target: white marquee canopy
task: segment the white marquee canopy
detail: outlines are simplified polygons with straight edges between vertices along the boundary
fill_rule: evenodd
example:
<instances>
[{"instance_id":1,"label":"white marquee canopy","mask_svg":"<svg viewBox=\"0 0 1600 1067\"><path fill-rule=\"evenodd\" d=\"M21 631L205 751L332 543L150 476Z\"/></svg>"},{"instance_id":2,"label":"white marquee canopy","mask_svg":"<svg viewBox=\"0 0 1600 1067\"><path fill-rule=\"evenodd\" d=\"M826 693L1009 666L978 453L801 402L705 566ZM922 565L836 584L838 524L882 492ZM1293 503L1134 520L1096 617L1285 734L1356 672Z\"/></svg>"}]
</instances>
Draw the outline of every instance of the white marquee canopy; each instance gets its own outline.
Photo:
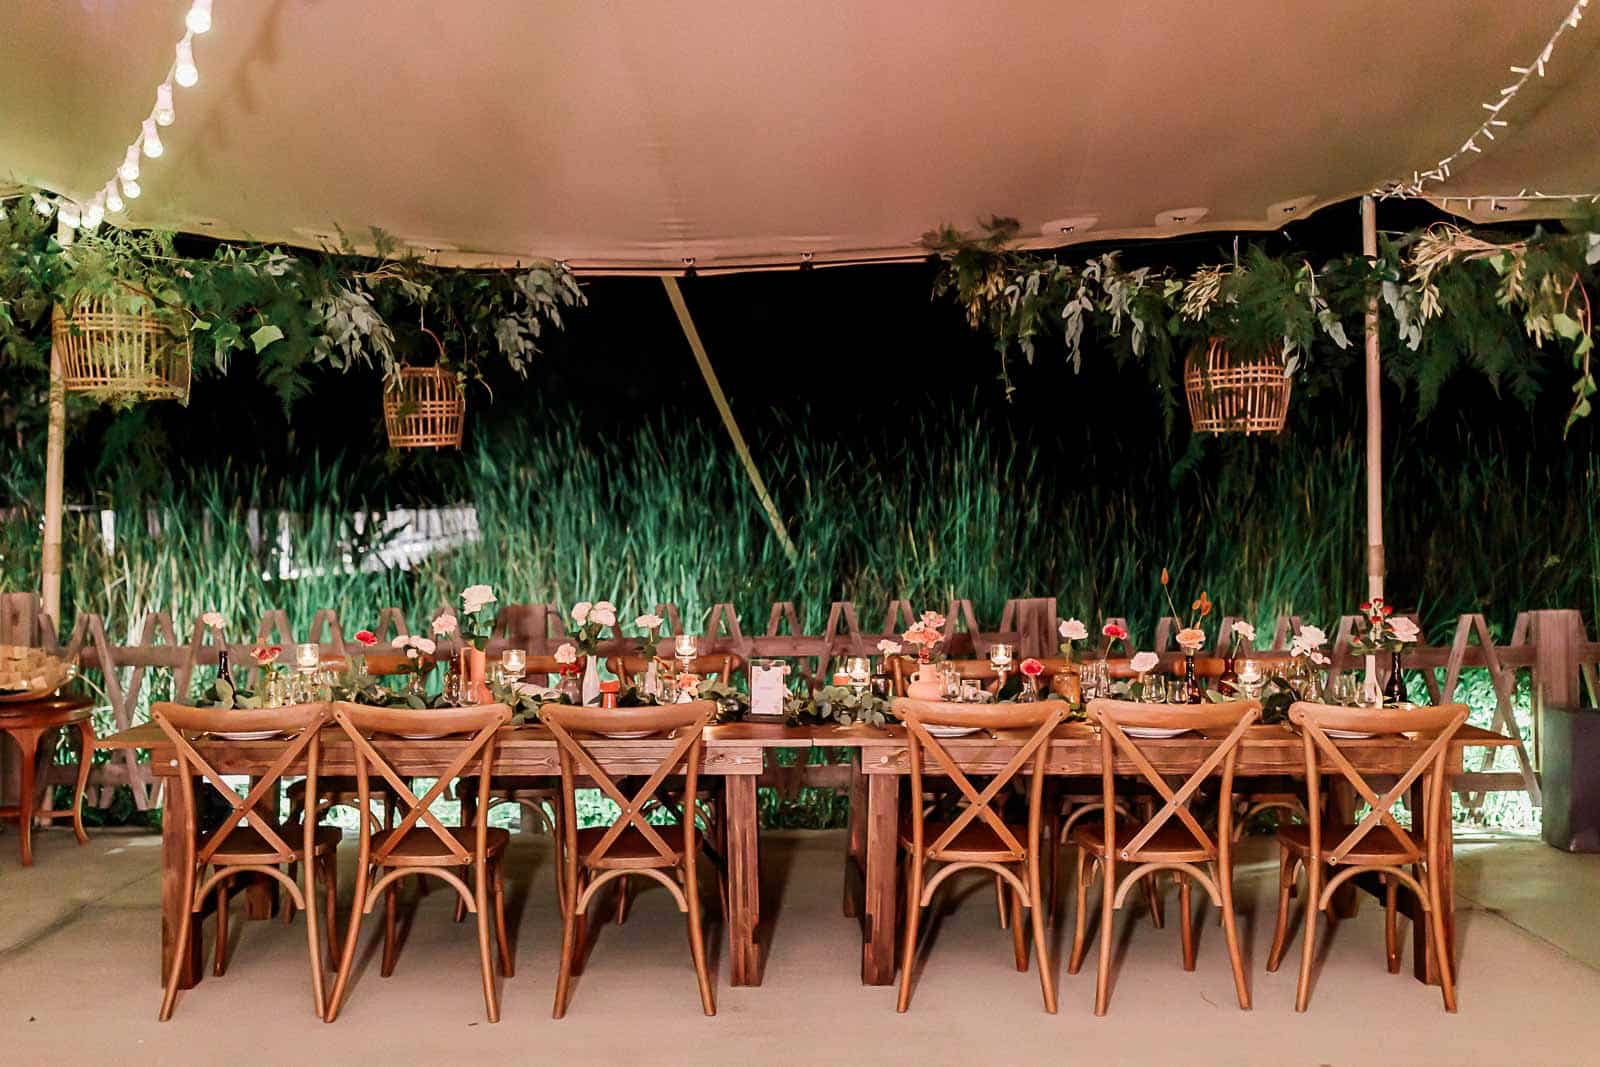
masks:
<instances>
[{"instance_id":1,"label":"white marquee canopy","mask_svg":"<svg viewBox=\"0 0 1600 1067\"><path fill-rule=\"evenodd\" d=\"M1159 0L1142 4L948 0L745 0L502 2L491 0L215 0L213 28L193 41L200 83L176 90L176 122L164 130L165 158L145 161L142 196L118 222L318 247L339 227L355 235L377 225L447 261L470 263L553 255L589 271L707 269L915 256L920 233L941 221L967 226L990 214L1015 216L1040 243L1211 229L1266 229L1395 180L1408 183L1454 153L1448 180L1424 183L1430 197L1600 193L1600 16L1573 26L1477 147L1461 151L1520 66L1537 59L1573 0L1349 0L1305 7L1276 0ZM0 13L0 179L87 200L112 176L169 68L190 0L17 0ZM1483 219L1490 202L1446 205Z\"/></svg>"}]
</instances>

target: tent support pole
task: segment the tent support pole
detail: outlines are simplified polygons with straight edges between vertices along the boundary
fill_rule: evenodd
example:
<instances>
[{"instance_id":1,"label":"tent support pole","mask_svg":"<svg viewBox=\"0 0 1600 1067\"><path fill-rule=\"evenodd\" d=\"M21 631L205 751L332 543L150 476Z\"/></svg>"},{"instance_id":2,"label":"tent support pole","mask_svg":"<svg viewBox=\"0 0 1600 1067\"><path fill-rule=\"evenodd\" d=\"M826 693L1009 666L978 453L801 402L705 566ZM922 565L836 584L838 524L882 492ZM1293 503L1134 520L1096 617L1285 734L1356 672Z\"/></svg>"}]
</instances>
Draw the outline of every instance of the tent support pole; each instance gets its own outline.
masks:
<instances>
[{"instance_id":1,"label":"tent support pole","mask_svg":"<svg viewBox=\"0 0 1600 1067\"><path fill-rule=\"evenodd\" d=\"M1365 319L1366 481L1367 555L1367 599L1374 600L1384 596L1385 560L1383 525L1382 474L1382 412L1379 325L1379 296L1374 286L1368 296ZM1377 240L1375 199L1371 194L1362 197L1361 210L1363 254L1371 261L1377 261ZM1377 657L1368 655L1366 663L1367 678L1375 681Z\"/></svg>"},{"instance_id":2,"label":"tent support pole","mask_svg":"<svg viewBox=\"0 0 1600 1067\"><path fill-rule=\"evenodd\" d=\"M62 547L65 429L65 392L60 354L51 346L47 428L47 442L42 559L42 589L43 609L53 626L59 627L61 618Z\"/></svg>"},{"instance_id":3,"label":"tent support pole","mask_svg":"<svg viewBox=\"0 0 1600 1067\"><path fill-rule=\"evenodd\" d=\"M762 505L771 526L782 546L792 567L798 562L797 550L787 531L731 410L688 309L676 277L663 276L662 281L687 341L741 462Z\"/></svg>"}]
</instances>

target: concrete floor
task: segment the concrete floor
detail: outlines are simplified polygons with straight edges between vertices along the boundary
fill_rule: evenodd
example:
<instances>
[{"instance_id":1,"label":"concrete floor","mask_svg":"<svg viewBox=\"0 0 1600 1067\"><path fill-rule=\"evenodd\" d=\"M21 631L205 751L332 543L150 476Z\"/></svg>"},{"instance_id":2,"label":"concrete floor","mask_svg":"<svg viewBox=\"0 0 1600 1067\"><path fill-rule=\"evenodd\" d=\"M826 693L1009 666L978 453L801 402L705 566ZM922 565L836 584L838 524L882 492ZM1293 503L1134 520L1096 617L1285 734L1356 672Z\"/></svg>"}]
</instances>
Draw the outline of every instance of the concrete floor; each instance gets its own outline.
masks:
<instances>
[{"instance_id":1,"label":"concrete floor","mask_svg":"<svg viewBox=\"0 0 1600 1067\"><path fill-rule=\"evenodd\" d=\"M1537 842L1463 836L1459 855L1460 1013L1444 1014L1436 990L1383 969L1380 913L1369 903L1330 937L1308 1015L1292 1012L1293 967L1269 976L1262 968L1271 931L1273 863L1270 838L1249 844L1237 877L1255 1009L1238 1011L1215 915L1201 924L1199 968L1182 972L1176 927L1154 930L1139 912L1122 917L1110 1016L1094 1018L1092 963L1079 976L1060 975L1061 1014L1042 1013L1036 974L1014 971L1008 935L996 929L992 893L971 882L938 925L907 1016L894 1013L894 990L859 985L857 927L839 912L841 833L773 833L764 837L763 872L771 945L763 988L717 987L719 1015L709 1020L700 1014L682 921L662 890L643 891L627 926L604 926L565 1021L549 1019L559 938L548 849L540 838L519 837L510 861L518 975L502 983L502 1023L485 1023L471 926L451 924L443 892L423 899L394 977L383 980L369 951L338 1023L323 1025L311 1013L303 927L235 920L235 951L228 974L181 995L173 1022L157 1023L158 838L105 830L80 849L65 830L37 834L37 866L19 868L13 832L0 835L0 1064L359 1062L387 1056L406 1062L763 1063L1012 1063L1031 1062L1301 1064L1574 1064L1599 1062L1600 857L1563 855Z\"/></svg>"}]
</instances>

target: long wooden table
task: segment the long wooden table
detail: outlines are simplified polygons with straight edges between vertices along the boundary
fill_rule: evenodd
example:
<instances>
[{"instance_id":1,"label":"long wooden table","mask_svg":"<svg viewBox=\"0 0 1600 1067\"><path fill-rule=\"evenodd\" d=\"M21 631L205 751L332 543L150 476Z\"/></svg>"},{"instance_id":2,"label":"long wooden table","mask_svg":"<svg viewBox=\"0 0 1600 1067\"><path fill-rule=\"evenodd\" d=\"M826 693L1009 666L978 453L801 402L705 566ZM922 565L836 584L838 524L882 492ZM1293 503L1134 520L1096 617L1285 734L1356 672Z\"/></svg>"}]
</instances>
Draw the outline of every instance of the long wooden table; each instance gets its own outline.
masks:
<instances>
[{"instance_id":1,"label":"long wooden table","mask_svg":"<svg viewBox=\"0 0 1600 1067\"><path fill-rule=\"evenodd\" d=\"M759 851L756 785L769 749L856 748L859 771L852 786L852 826L846 878L845 913L859 915L863 931L862 982L889 985L895 977L897 851L901 777L910 772L904 729L734 723L708 728L702 774L723 778L726 786L729 911L725 921L732 985L758 985L761 981ZM167 789L163 828L162 974L176 961L186 989L201 977L198 935L191 938L186 960L172 961L180 922L196 922L182 899L182 790ZM1254 726L1239 748L1237 775L1297 775L1303 766L1300 735L1283 725ZM558 775L557 743L546 729L529 726L507 728L497 741L493 774ZM1097 731L1084 723L1062 725L1050 744L1046 772L1057 775L1099 775L1101 747ZM649 774L671 749L667 739L596 740L590 742L598 764L610 775ZM1402 774L1422 751L1418 742L1397 735L1349 743L1353 765L1365 774ZM943 742L964 771L981 774L1001 771L1024 739L1000 734L954 739ZM267 770L280 743L201 740L195 746L223 774L251 775ZM453 742L388 740L382 747L400 774L427 777L440 773ZM150 750L153 773L170 779L178 769L171 744L154 724L144 724L99 740L99 748ZM1142 743L1158 772L1191 774L1209 753L1203 739L1183 737ZM332 728L323 737L321 773L328 776L354 774L354 753L348 738ZM1467 726L1458 737L1450 766L1459 768L1461 749L1513 744L1506 736ZM1447 935L1453 940L1453 865L1447 861L1440 873ZM1437 981L1430 972L1421 923L1413 923L1417 977ZM1450 856L1450 820L1443 819L1445 855Z\"/></svg>"}]
</instances>

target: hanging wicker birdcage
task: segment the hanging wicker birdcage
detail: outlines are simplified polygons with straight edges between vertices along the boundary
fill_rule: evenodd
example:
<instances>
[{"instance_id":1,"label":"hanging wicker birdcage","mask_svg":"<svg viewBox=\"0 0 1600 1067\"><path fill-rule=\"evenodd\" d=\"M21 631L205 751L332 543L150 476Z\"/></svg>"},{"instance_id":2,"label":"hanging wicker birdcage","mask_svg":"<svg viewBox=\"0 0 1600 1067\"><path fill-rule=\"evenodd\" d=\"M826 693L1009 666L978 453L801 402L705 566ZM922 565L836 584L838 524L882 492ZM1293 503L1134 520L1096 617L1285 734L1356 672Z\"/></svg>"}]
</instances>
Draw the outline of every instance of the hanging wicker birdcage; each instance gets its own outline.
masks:
<instances>
[{"instance_id":1,"label":"hanging wicker birdcage","mask_svg":"<svg viewBox=\"0 0 1600 1067\"><path fill-rule=\"evenodd\" d=\"M1187 402L1193 428L1197 432L1226 433L1277 433L1283 429L1286 421L1292 384L1279 351L1273 347L1255 356L1243 357L1232 353L1220 339L1212 338L1206 345L1194 347L1186 359L1184 376Z\"/></svg>"},{"instance_id":2,"label":"hanging wicker birdcage","mask_svg":"<svg viewBox=\"0 0 1600 1067\"><path fill-rule=\"evenodd\" d=\"M397 449L430 448L460 448L463 437L466 401L455 374L439 366L399 367L397 387L385 389L383 400L384 419L390 446Z\"/></svg>"},{"instance_id":3,"label":"hanging wicker birdcage","mask_svg":"<svg viewBox=\"0 0 1600 1067\"><path fill-rule=\"evenodd\" d=\"M172 399L187 404L190 386L192 345L188 334L147 310L128 312L99 297L76 301L69 310L57 304L52 313L52 343L59 356L65 389L106 401Z\"/></svg>"}]
</instances>

